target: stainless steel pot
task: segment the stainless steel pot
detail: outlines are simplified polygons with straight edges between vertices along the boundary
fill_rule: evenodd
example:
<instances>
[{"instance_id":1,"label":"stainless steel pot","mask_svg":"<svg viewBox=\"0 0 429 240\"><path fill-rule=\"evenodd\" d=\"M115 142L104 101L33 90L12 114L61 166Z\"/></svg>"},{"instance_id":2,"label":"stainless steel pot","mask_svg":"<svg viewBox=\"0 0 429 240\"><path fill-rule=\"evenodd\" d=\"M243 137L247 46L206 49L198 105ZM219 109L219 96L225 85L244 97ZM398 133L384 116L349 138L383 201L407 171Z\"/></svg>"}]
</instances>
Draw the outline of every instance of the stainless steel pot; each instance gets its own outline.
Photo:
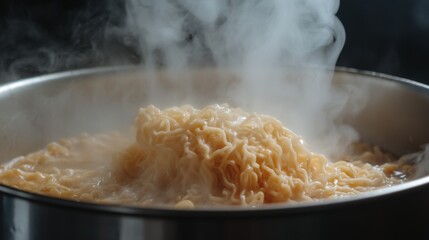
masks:
<instances>
[{"instance_id":1,"label":"stainless steel pot","mask_svg":"<svg viewBox=\"0 0 429 240\"><path fill-rule=\"evenodd\" d=\"M359 239L376 238L383 239L416 236L412 239L427 239L429 233L426 222L422 220L429 215L429 175L403 184L343 199L282 206L268 206L251 209L182 210L109 206L61 200L24 192L0 185L0 239L192 239ZM67 72L28 79L0 86L0 161L4 162L12 158L41 148L50 141L84 132L100 132L120 127L125 122L131 122L137 108L146 104L154 88L162 88L164 95L158 105L179 104L186 101L191 89L194 100L202 105L217 100L229 100L213 91L220 84L209 80L217 76L203 71L193 73L192 78L202 79L210 84L193 83L191 88L177 89L182 86L173 80L160 76L160 86L151 86L136 68L108 68ZM366 106L360 113L344 118L360 132L364 140L381 145L398 154L414 151L422 144L429 142L429 87L409 80L373 73L344 69L337 69L334 80L335 84L361 87L365 85L370 97Z\"/></svg>"}]
</instances>

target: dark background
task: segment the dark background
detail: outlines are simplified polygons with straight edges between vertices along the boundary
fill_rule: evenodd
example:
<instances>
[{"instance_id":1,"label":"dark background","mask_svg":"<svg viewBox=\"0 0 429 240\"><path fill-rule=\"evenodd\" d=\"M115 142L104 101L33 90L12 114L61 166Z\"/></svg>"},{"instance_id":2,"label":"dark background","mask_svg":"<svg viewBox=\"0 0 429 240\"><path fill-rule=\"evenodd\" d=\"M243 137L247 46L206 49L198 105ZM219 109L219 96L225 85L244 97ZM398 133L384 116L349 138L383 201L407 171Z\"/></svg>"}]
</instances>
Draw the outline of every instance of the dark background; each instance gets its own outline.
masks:
<instances>
[{"instance_id":1,"label":"dark background","mask_svg":"<svg viewBox=\"0 0 429 240\"><path fill-rule=\"evenodd\" d=\"M429 0L342 0L338 15L346 30L346 43L338 61L338 65L376 71L408 78L429 84Z\"/></svg>"},{"instance_id":2,"label":"dark background","mask_svg":"<svg viewBox=\"0 0 429 240\"><path fill-rule=\"evenodd\" d=\"M135 43L132 37L123 32L115 31L115 27L120 27L124 22L123 16L124 10L123 1L117 0L13 0L0 0L0 81L4 81L51 72L95 66L105 66L121 64L136 64L142 61L135 49ZM429 84L429 0L342 0L338 15L346 30L347 37L345 46L338 61L338 65L380 72L408 78Z\"/></svg>"}]
</instances>

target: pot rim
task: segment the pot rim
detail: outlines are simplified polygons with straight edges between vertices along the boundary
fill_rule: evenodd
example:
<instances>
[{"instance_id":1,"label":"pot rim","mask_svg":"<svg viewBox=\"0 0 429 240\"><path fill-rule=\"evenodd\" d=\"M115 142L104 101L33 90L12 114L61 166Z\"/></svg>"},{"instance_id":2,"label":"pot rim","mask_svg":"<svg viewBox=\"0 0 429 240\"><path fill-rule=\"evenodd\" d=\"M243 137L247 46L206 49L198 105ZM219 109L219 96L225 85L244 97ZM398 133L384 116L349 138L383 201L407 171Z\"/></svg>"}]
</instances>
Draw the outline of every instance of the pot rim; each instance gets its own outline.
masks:
<instances>
[{"instance_id":1,"label":"pot rim","mask_svg":"<svg viewBox=\"0 0 429 240\"><path fill-rule=\"evenodd\" d=\"M129 215L139 217L170 218L186 218L190 217L207 218L246 218L256 216L279 216L310 213L329 210L334 208L354 206L361 204L393 197L400 194L404 194L422 189L429 184L429 176L425 176L411 181L388 187L341 198L297 203L286 203L271 204L255 207L244 207L230 206L190 209L179 209L172 207L140 207L121 205L81 202L65 199L55 198L21 190L0 184L0 195L4 194L31 202L53 206L70 208L93 212L101 212L105 214L114 214ZM114 67L102 67L76 70L61 72L38 76L0 85L0 96L14 90L19 88L60 79L66 79L79 76L90 76L95 74L112 73L121 73L132 70L136 71L140 68L133 66L118 66ZM399 77L381 73L345 67L336 67L335 71L341 73L345 73L376 78L385 80L395 82L418 91L422 91L429 95L429 86L415 81Z\"/></svg>"}]
</instances>

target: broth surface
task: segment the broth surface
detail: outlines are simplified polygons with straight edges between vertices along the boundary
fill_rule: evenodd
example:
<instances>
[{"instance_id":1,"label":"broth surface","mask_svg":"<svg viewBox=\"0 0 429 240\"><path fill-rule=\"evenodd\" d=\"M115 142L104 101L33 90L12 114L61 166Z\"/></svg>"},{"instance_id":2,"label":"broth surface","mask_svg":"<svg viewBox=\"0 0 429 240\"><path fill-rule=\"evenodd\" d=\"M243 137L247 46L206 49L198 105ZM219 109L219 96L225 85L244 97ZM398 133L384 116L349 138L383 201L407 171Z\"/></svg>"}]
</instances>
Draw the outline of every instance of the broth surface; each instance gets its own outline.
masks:
<instances>
[{"instance_id":1,"label":"broth surface","mask_svg":"<svg viewBox=\"0 0 429 240\"><path fill-rule=\"evenodd\" d=\"M140 109L136 117L134 138L124 133L113 132L95 136L85 135L48 144L46 148L23 157L16 158L0 167L0 183L23 190L50 196L80 201L141 206L151 206L166 205L182 208L216 205L256 206L260 204L298 202L343 197L400 183L406 180L413 168L396 161L396 157L383 151L378 147L365 144L354 144L350 152L337 160L328 160L325 156L311 152L301 138L273 117L255 113L251 114L227 105L210 105L200 110L188 105L161 110L153 106Z\"/></svg>"}]
</instances>

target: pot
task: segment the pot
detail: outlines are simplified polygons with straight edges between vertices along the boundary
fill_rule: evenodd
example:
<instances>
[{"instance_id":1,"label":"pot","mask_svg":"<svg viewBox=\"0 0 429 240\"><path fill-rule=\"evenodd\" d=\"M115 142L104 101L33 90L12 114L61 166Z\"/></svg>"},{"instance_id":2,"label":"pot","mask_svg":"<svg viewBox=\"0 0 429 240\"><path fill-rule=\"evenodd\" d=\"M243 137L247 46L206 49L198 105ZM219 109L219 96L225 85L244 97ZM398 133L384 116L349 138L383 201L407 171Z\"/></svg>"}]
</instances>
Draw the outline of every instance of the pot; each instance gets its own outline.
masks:
<instances>
[{"instance_id":1,"label":"pot","mask_svg":"<svg viewBox=\"0 0 429 240\"><path fill-rule=\"evenodd\" d=\"M298 204L271 205L255 208L230 208L187 210L163 208L141 208L85 203L53 198L30 193L0 185L0 239L104 239L256 239L364 239L371 238L386 239L409 238L412 233L415 239L426 239L428 234L426 221L420 220L429 215L429 175L398 185L346 198ZM157 75L161 84L155 86L148 80L151 73L144 73L134 67L117 67L74 71L41 76L0 86L0 158L3 163L17 156L43 148L46 143L65 137L70 137L83 132L96 133L118 128L125 122L131 122L138 107L147 104L153 90L163 90L164 96L157 105L164 106L186 102L189 95L193 95L193 101L203 105L219 100L228 101L227 97L214 91L221 83L212 81L216 74L200 71L192 73L192 79L205 79L185 86L171 79L171 75ZM370 72L338 68L334 75L334 84L366 88L369 98L364 108L356 114L345 115L344 119L361 133L362 140L380 145L397 154L402 154L416 151L420 145L429 142L429 87L409 80Z\"/></svg>"}]
</instances>

